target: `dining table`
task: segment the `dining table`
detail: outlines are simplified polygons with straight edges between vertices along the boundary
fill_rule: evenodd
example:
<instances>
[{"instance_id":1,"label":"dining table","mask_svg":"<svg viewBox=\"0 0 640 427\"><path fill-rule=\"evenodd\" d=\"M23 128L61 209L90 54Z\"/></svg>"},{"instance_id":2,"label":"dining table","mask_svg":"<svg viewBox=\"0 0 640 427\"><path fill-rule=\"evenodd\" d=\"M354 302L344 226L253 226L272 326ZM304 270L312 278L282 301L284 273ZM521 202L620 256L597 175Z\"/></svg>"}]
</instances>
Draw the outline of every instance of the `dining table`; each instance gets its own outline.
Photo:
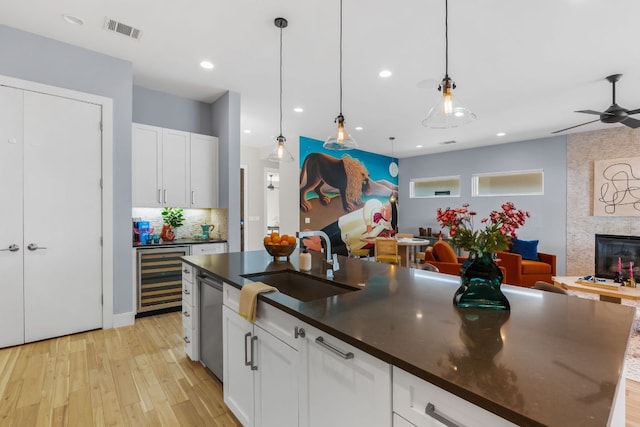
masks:
<instances>
[{"instance_id":1,"label":"dining table","mask_svg":"<svg viewBox=\"0 0 640 427\"><path fill-rule=\"evenodd\" d=\"M400 265L406 267L417 266L418 262L416 256L419 248L428 248L431 244L429 239L415 237L411 238L406 238L397 238L398 250L398 255L400 255ZM362 241L375 246L375 237L362 237L361 240Z\"/></svg>"}]
</instances>

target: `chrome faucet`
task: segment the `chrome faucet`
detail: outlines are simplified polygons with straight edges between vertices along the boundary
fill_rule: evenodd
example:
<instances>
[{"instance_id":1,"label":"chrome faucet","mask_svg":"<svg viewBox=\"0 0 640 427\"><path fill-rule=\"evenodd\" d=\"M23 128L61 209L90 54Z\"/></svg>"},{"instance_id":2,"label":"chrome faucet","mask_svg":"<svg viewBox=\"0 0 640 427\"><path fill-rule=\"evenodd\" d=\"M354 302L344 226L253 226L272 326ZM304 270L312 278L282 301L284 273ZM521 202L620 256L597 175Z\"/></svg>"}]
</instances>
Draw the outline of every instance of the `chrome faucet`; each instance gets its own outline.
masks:
<instances>
[{"instance_id":1,"label":"chrome faucet","mask_svg":"<svg viewBox=\"0 0 640 427\"><path fill-rule=\"evenodd\" d=\"M325 232L317 230L312 231L300 231L296 232L296 237L299 239L305 238L303 237L317 236L321 238L325 241L326 245L326 254L327 275L330 269L331 270L331 274L339 269L339 266L337 262L337 257L332 258L331 247L331 243L329 237ZM336 261L334 266L334 260Z\"/></svg>"}]
</instances>

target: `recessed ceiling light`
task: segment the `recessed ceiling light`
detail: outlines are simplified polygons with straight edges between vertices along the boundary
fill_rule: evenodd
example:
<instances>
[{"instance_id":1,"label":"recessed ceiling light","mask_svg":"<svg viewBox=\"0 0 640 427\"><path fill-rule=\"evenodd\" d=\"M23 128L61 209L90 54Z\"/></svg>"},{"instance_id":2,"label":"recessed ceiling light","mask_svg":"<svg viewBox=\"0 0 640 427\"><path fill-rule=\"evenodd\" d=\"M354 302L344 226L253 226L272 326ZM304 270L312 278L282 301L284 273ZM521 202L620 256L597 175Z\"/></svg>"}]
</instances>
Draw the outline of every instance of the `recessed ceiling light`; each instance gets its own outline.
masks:
<instances>
[{"instance_id":1,"label":"recessed ceiling light","mask_svg":"<svg viewBox=\"0 0 640 427\"><path fill-rule=\"evenodd\" d=\"M379 76L382 78L387 78L391 76L392 74L393 73L389 70L383 70L379 72Z\"/></svg>"},{"instance_id":2,"label":"recessed ceiling light","mask_svg":"<svg viewBox=\"0 0 640 427\"><path fill-rule=\"evenodd\" d=\"M300 107L295 107L294 109L294 113L295 112L299 113L304 112L304 109Z\"/></svg>"},{"instance_id":3,"label":"recessed ceiling light","mask_svg":"<svg viewBox=\"0 0 640 427\"><path fill-rule=\"evenodd\" d=\"M200 62L200 66L205 69L209 70L214 68L214 64L212 62L205 60L204 60Z\"/></svg>"},{"instance_id":4,"label":"recessed ceiling light","mask_svg":"<svg viewBox=\"0 0 640 427\"><path fill-rule=\"evenodd\" d=\"M249 129L245 129L244 132L246 134L250 134L252 131Z\"/></svg>"},{"instance_id":5,"label":"recessed ceiling light","mask_svg":"<svg viewBox=\"0 0 640 427\"><path fill-rule=\"evenodd\" d=\"M355 130L360 131L364 129L362 128L364 127L358 126L354 128Z\"/></svg>"},{"instance_id":6,"label":"recessed ceiling light","mask_svg":"<svg viewBox=\"0 0 640 427\"><path fill-rule=\"evenodd\" d=\"M84 24L84 20L82 18L72 15L67 14L63 14L62 16L65 21L70 24L77 25L82 25Z\"/></svg>"},{"instance_id":7,"label":"recessed ceiling light","mask_svg":"<svg viewBox=\"0 0 640 427\"><path fill-rule=\"evenodd\" d=\"M421 148L424 146L420 144L415 146L417 147L415 148Z\"/></svg>"},{"instance_id":8,"label":"recessed ceiling light","mask_svg":"<svg viewBox=\"0 0 640 427\"><path fill-rule=\"evenodd\" d=\"M504 132L500 132L496 134L496 136L501 137L506 135L506 133Z\"/></svg>"}]
</instances>

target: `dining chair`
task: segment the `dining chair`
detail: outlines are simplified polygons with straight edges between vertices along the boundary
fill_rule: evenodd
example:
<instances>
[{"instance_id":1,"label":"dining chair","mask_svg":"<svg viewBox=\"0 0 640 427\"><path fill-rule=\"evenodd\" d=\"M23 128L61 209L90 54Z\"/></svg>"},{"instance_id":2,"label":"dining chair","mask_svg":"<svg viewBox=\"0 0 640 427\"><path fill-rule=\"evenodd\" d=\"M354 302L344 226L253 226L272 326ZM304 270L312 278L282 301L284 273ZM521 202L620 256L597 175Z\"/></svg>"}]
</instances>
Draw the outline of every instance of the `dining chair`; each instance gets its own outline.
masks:
<instances>
[{"instance_id":1,"label":"dining chair","mask_svg":"<svg viewBox=\"0 0 640 427\"><path fill-rule=\"evenodd\" d=\"M395 237L396 236L398 238L413 238L414 236L410 233L396 233Z\"/></svg>"},{"instance_id":2,"label":"dining chair","mask_svg":"<svg viewBox=\"0 0 640 427\"><path fill-rule=\"evenodd\" d=\"M370 249L366 248L352 248L350 242L349 235L345 233L345 239L344 239L348 254L349 257L358 258L366 257L368 261L371 255Z\"/></svg>"},{"instance_id":3,"label":"dining chair","mask_svg":"<svg viewBox=\"0 0 640 427\"><path fill-rule=\"evenodd\" d=\"M401 264L401 259L398 253L398 246L396 238L381 238L379 237L375 239L375 249L374 253L376 262L383 262L395 264Z\"/></svg>"}]
</instances>

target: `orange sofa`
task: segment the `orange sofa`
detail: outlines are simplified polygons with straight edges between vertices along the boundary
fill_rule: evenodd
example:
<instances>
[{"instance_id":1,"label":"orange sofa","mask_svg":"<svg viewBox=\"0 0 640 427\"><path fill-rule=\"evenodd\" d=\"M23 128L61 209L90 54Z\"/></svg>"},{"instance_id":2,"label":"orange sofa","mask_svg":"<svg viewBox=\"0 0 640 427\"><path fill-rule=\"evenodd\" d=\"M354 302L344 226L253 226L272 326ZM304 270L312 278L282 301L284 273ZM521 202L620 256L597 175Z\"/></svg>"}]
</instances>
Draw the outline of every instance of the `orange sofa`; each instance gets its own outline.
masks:
<instances>
[{"instance_id":1,"label":"orange sofa","mask_svg":"<svg viewBox=\"0 0 640 427\"><path fill-rule=\"evenodd\" d=\"M503 283L526 287L531 287L538 281L553 283L552 276L556 276L556 257L555 255L538 252L538 260L529 260L523 259L521 255L505 251L496 252L500 265L506 268L506 274Z\"/></svg>"},{"instance_id":2,"label":"orange sofa","mask_svg":"<svg viewBox=\"0 0 640 427\"><path fill-rule=\"evenodd\" d=\"M459 276L462 265L466 260L468 258L462 257L458 257L452 247L445 241L440 240L435 242L431 250L426 251L425 254L424 261L438 268L439 272L441 273ZM504 279L507 275L506 269L498 263L499 266L503 274L503 282L507 283Z\"/></svg>"}]
</instances>

